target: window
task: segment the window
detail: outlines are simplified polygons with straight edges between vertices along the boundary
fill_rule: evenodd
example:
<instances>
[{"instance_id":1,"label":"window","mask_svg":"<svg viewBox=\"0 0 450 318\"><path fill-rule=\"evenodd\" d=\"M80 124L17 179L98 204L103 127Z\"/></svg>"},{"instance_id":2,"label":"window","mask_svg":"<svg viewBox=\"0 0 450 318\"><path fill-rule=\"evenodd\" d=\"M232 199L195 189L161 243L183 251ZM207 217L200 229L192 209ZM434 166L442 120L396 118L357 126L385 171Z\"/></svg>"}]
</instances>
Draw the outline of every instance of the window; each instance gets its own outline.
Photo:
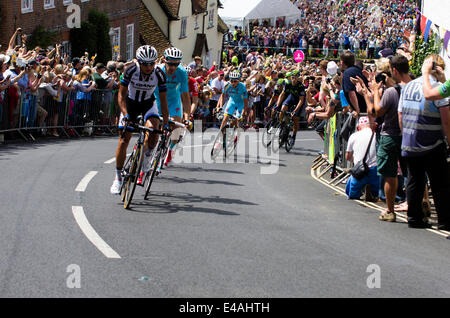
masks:
<instances>
[{"instance_id":1,"label":"window","mask_svg":"<svg viewBox=\"0 0 450 318\"><path fill-rule=\"evenodd\" d=\"M54 1L55 0L44 0L44 9L51 9L55 8Z\"/></svg>"},{"instance_id":2,"label":"window","mask_svg":"<svg viewBox=\"0 0 450 318\"><path fill-rule=\"evenodd\" d=\"M180 39L185 38L186 38L186 33L187 21L187 17L182 17L181 24Z\"/></svg>"},{"instance_id":3,"label":"window","mask_svg":"<svg viewBox=\"0 0 450 318\"><path fill-rule=\"evenodd\" d=\"M68 5L72 4L73 1L71 0L63 0L63 5L67 6Z\"/></svg>"},{"instance_id":4,"label":"window","mask_svg":"<svg viewBox=\"0 0 450 318\"><path fill-rule=\"evenodd\" d=\"M120 55L120 27L116 28L113 28L111 29L112 33L111 39L112 47L112 59L115 60L117 59L118 55Z\"/></svg>"},{"instance_id":5,"label":"window","mask_svg":"<svg viewBox=\"0 0 450 318\"><path fill-rule=\"evenodd\" d=\"M71 56L71 43L69 41L65 41L63 42L62 43L61 50L60 54L61 52L62 57L64 57L66 53L70 58Z\"/></svg>"},{"instance_id":6,"label":"window","mask_svg":"<svg viewBox=\"0 0 450 318\"><path fill-rule=\"evenodd\" d=\"M199 28L198 19L199 15L196 15L195 18L195 23L194 30L200 29Z\"/></svg>"},{"instance_id":7,"label":"window","mask_svg":"<svg viewBox=\"0 0 450 318\"><path fill-rule=\"evenodd\" d=\"M214 25L214 14L215 10L213 9L212 8L209 12L209 19L208 28L212 28Z\"/></svg>"},{"instance_id":8,"label":"window","mask_svg":"<svg viewBox=\"0 0 450 318\"><path fill-rule=\"evenodd\" d=\"M21 3L21 13L26 13L33 12L33 0L22 0Z\"/></svg>"},{"instance_id":9,"label":"window","mask_svg":"<svg viewBox=\"0 0 450 318\"><path fill-rule=\"evenodd\" d=\"M131 25L127 25L126 36L126 57L127 61L129 61L133 59L134 55L134 24L129 24Z\"/></svg>"}]
</instances>

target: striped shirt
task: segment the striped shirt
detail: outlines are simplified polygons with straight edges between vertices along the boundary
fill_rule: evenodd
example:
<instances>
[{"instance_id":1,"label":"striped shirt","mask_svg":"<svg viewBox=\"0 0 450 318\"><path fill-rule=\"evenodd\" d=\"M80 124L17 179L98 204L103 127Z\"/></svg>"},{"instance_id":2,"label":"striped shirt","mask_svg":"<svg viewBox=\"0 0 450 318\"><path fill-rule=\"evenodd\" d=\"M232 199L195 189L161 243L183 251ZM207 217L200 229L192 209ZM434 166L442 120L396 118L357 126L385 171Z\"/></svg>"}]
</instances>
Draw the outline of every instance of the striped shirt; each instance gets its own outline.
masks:
<instances>
[{"instance_id":1,"label":"striped shirt","mask_svg":"<svg viewBox=\"0 0 450 318\"><path fill-rule=\"evenodd\" d=\"M408 83L402 90L399 103L398 112L402 114L402 125L403 129L402 134L402 156L411 157L425 155L437 147L444 143L444 138L439 107L449 104L447 100L435 101L425 100L422 86L423 84L423 76L417 79ZM429 77L433 86L439 85L433 77Z\"/></svg>"}]
</instances>

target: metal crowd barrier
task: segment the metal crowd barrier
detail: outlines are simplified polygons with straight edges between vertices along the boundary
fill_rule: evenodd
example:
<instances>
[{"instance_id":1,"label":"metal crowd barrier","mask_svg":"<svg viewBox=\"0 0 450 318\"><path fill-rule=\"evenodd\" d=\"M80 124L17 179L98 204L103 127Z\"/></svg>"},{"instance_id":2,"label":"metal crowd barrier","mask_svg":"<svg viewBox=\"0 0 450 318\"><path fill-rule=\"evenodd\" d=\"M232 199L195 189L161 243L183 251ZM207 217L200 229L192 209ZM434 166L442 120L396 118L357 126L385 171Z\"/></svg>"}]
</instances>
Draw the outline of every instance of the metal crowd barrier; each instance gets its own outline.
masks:
<instances>
[{"instance_id":1,"label":"metal crowd barrier","mask_svg":"<svg viewBox=\"0 0 450 318\"><path fill-rule=\"evenodd\" d=\"M342 169L346 169L350 168L352 163L345 159L345 155L348 143L348 140L351 134L357 131L357 119L351 118L352 117L351 113L338 112L331 118L328 121L325 133L324 148L324 153L327 159L328 163L333 165ZM353 121L352 129L343 134L344 123L348 120ZM368 114L360 114L360 116L365 116Z\"/></svg>"},{"instance_id":2,"label":"metal crowd barrier","mask_svg":"<svg viewBox=\"0 0 450 318\"><path fill-rule=\"evenodd\" d=\"M0 143L6 133L16 132L26 140L33 139L36 134L57 136L61 133L68 137L84 134L91 135L95 133L112 133L111 129L117 124L119 112L117 98L118 91L110 89L101 90L97 89L90 92L73 91L68 93L60 93L55 96L51 94L51 90L41 87L35 93L28 90L21 90L14 94L14 89L8 93L8 89L2 92L0 96Z\"/></svg>"}]
</instances>

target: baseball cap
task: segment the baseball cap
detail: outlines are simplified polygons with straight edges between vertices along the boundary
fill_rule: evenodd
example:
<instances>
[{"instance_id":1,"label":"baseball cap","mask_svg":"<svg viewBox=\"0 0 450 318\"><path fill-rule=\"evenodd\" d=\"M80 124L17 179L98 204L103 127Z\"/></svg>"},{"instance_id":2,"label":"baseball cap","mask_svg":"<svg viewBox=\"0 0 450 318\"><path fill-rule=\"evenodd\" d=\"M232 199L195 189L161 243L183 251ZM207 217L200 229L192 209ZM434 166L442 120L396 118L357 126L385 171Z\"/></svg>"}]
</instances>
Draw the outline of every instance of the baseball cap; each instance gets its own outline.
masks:
<instances>
[{"instance_id":1,"label":"baseball cap","mask_svg":"<svg viewBox=\"0 0 450 318\"><path fill-rule=\"evenodd\" d=\"M366 116L362 116L364 117L360 117L358 122L358 126L365 125L369 124L369 118Z\"/></svg>"},{"instance_id":2,"label":"baseball cap","mask_svg":"<svg viewBox=\"0 0 450 318\"><path fill-rule=\"evenodd\" d=\"M331 75L335 75L337 72L338 68L337 64L333 61L332 61L327 64L327 73Z\"/></svg>"},{"instance_id":3,"label":"baseball cap","mask_svg":"<svg viewBox=\"0 0 450 318\"><path fill-rule=\"evenodd\" d=\"M387 58L393 56L394 56L394 52L389 48L388 48L381 50L379 53L379 54L382 58L383 57Z\"/></svg>"},{"instance_id":4,"label":"baseball cap","mask_svg":"<svg viewBox=\"0 0 450 318\"><path fill-rule=\"evenodd\" d=\"M10 61L10 57L9 55L1 54L0 55L0 60L5 64L6 64Z\"/></svg>"}]
</instances>

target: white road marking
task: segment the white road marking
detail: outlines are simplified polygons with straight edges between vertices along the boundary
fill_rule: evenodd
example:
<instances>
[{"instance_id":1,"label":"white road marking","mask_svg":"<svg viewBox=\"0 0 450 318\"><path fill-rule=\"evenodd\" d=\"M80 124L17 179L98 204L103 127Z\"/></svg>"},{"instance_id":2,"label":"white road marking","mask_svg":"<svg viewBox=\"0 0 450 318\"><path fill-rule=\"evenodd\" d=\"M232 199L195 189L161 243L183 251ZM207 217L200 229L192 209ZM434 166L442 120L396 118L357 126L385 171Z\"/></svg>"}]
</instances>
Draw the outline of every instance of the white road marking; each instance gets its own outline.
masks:
<instances>
[{"instance_id":1,"label":"white road marking","mask_svg":"<svg viewBox=\"0 0 450 318\"><path fill-rule=\"evenodd\" d=\"M90 224L86 217L84 213L83 207L79 206L72 206L72 211L75 219L78 225L84 234L93 245L108 258L120 259L121 258L118 253L117 253L101 238Z\"/></svg>"},{"instance_id":2,"label":"white road marking","mask_svg":"<svg viewBox=\"0 0 450 318\"><path fill-rule=\"evenodd\" d=\"M90 171L80 182L76 188L75 191L78 192L85 192L87 186L92 179L98 172L96 171Z\"/></svg>"},{"instance_id":3,"label":"white road marking","mask_svg":"<svg viewBox=\"0 0 450 318\"><path fill-rule=\"evenodd\" d=\"M114 162L115 162L115 158L111 158L111 159L104 162L104 164L110 164Z\"/></svg>"},{"instance_id":4,"label":"white road marking","mask_svg":"<svg viewBox=\"0 0 450 318\"><path fill-rule=\"evenodd\" d=\"M112 158L104 162L104 164L111 164L115 162L115 158L116 157ZM128 152L127 157L131 155L131 153L129 153Z\"/></svg>"}]
</instances>

